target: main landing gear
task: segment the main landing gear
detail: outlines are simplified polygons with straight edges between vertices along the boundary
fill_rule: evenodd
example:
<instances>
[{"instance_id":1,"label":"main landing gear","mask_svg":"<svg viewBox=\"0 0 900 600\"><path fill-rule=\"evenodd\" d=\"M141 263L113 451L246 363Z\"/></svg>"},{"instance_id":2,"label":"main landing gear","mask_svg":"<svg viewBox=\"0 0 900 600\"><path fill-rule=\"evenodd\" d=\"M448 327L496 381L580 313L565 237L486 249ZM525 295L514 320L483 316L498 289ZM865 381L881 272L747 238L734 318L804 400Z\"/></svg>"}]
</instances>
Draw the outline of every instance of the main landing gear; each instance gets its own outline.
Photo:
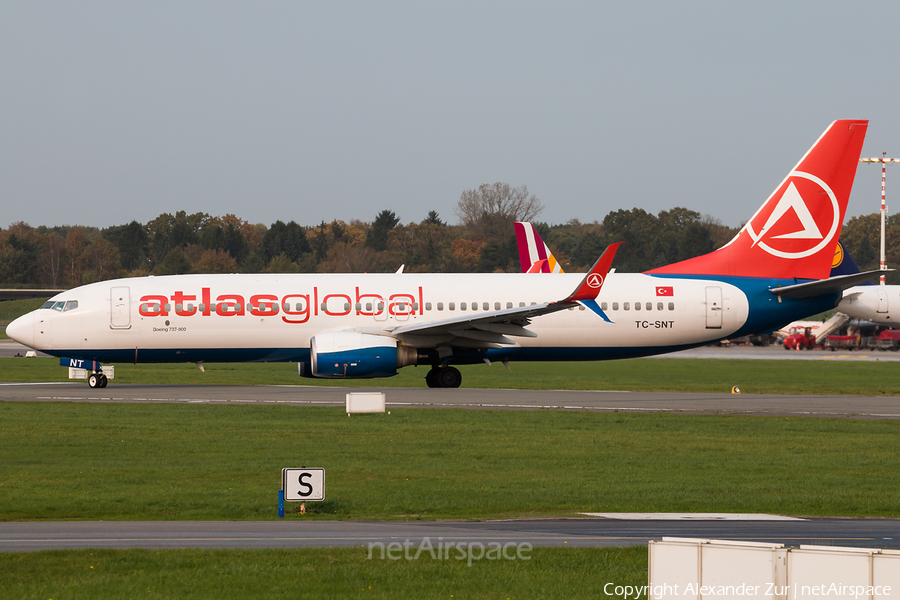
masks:
<instances>
[{"instance_id":1,"label":"main landing gear","mask_svg":"<svg viewBox=\"0 0 900 600\"><path fill-rule=\"evenodd\" d=\"M444 367L436 366L430 370L426 376L426 382L429 388L457 388L460 386L462 377L458 369L448 366Z\"/></svg>"},{"instance_id":2,"label":"main landing gear","mask_svg":"<svg viewBox=\"0 0 900 600\"><path fill-rule=\"evenodd\" d=\"M108 379L106 375L101 372L94 372L89 375L88 380L89 387L93 389L99 388L103 388L107 387Z\"/></svg>"}]
</instances>

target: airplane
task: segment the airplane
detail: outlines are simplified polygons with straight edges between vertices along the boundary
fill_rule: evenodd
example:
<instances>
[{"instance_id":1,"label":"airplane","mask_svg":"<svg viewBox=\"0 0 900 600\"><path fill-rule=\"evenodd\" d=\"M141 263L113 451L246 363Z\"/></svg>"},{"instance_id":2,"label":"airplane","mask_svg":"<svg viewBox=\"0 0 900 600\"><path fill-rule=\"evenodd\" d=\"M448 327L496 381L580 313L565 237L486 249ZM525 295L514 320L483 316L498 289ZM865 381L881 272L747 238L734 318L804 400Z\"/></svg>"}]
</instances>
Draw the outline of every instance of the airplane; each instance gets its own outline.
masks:
<instances>
[{"instance_id":1,"label":"airplane","mask_svg":"<svg viewBox=\"0 0 900 600\"><path fill-rule=\"evenodd\" d=\"M457 388L463 377L454 365L518 361L587 361L640 357L682 350L757 331L775 329L793 320L834 307L844 290L862 279L827 280L868 124L866 120L841 120L833 122L729 243L709 254L638 274L609 272L618 243L610 245L587 274L560 273L537 281L531 274L325 274L183 275L121 279L90 284L58 294L39 309L16 319L7 328L8 337L65 361L89 361L91 387L104 387L107 381L99 365L112 362L297 362L299 376L325 378L370 378L391 376L404 366L428 365L427 386Z\"/></svg>"},{"instance_id":2,"label":"airplane","mask_svg":"<svg viewBox=\"0 0 900 600\"><path fill-rule=\"evenodd\" d=\"M869 283L852 287L844 291L841 300L837 306L837 310L851 317L863 320L867 320L886 327L893 327L900 323L900 317L896 314L900 308L900 285L877 285ZM847 274L858 273L859 269L852 257L844 251L843 246L839 244L836 251L835 260L836 266L831 273L835 273L838 269ZM883 274L893 269L883 269L871 273Z\"/></svg>"}]
</instances>

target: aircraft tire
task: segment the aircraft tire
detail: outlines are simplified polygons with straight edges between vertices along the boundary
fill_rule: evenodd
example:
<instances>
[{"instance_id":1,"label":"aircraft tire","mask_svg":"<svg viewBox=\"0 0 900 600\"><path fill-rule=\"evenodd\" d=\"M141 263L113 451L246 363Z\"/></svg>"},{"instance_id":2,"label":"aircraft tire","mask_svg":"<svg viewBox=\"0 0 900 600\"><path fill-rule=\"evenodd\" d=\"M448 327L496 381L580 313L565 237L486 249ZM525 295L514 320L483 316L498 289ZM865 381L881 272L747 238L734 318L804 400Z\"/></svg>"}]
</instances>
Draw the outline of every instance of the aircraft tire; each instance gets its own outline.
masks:
<instances>
[{"instance_id":1,"label":"aircraft tire","mask_svg":"<svg viewBox=\"0 0 900 600\"><path fill-rule=\"evenodd\" d=\"M440 387L447 388L457 388L460 386L462 377L460 372L455 367L446 367L440 369L437 379Z\"/></svg>"},{"instance_id":2,"label":"aircraft tire","mask_svg":"<svg viewBox=\"0 0 900 600\"><path fill-rule=\"evenodd\" d=\"M429 388L435 388L440 386L438 379L438 376L440 371L439 367L434 367L430 369L425 378L426 383Z\"/></svg>"},{"instance_id":3,"label":"aircraft tire","mask_svg":"<svg viewBox=\"0 0 900 600\"><path fill-rule=\"evenodd\" d=\"M90 388L95 389L101 387L101 380L99 374L91 374L88 378L88 383Z\"/></svg>"},{"instance_id":4,"label":"aircraft tire","mask_svg":"<svg viewBox=\"0 0 900 600\"><path fill-rule=\"evenodd\" d=\"M99 387L102 388L106 388L108 383L108 379L106 375L104 374L100 374L100 380Z\"/></svg>"}]
</instances>

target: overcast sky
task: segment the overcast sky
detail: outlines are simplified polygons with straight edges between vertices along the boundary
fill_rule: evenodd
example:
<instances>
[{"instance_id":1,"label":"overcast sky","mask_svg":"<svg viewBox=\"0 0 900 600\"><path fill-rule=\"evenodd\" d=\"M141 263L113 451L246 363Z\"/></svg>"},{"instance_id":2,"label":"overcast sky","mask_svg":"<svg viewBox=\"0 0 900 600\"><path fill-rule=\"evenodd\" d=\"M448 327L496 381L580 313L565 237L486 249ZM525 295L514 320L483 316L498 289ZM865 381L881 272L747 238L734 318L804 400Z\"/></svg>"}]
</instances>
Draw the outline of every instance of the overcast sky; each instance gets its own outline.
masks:
<instances>
[{"instance_id":1,"label":"overcast sky","mask_svg":"<svg viewBox=\"0 0 900 600\"><path fill-rule=\"evenodd\" d=\"M546 205L540 221L601 220L611 210L639 207L653 213L681 205L735 226L748 219L833 119L871 119L863 156L900 155L898 49L900 2L552 2L222 2L50 2L6 0L0 4L0 227L21 220L33 225L112 225L149 220L164 212L233 213L253 223L295 220L304 226L335 219L371 221L383 209L393 210L404 222L421 221L431 209L455 224L454 208L463 190L498 181L526 187ZM880 168L861 164L847 216L877 212L880 201ZM900 164L888 168L888 199L900 196Z\"/></svg>"}]
</instances>

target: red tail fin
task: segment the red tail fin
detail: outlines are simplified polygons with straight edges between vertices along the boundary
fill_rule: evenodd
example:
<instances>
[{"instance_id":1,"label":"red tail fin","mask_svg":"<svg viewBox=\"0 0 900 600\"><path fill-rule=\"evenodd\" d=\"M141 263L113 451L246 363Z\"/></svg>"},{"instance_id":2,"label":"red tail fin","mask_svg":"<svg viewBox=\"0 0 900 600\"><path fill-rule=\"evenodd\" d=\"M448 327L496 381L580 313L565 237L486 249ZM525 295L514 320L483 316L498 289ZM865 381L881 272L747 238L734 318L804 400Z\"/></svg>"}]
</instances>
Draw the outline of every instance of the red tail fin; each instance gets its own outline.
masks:
<instances>
[{"instance_id":1,"label":"red tail fin","mask_svg":"<svg viewBox=\"0 0 900 600\"><path fill-rule=\"evenodd\" d=\"M828 277L848 202L868 124L867 120L838 120L829 127L763 205L730 242L712 253L649 271L654 274L701 274L735 276L812 279L823 279Z\"/></svg>"}]
</instances>

